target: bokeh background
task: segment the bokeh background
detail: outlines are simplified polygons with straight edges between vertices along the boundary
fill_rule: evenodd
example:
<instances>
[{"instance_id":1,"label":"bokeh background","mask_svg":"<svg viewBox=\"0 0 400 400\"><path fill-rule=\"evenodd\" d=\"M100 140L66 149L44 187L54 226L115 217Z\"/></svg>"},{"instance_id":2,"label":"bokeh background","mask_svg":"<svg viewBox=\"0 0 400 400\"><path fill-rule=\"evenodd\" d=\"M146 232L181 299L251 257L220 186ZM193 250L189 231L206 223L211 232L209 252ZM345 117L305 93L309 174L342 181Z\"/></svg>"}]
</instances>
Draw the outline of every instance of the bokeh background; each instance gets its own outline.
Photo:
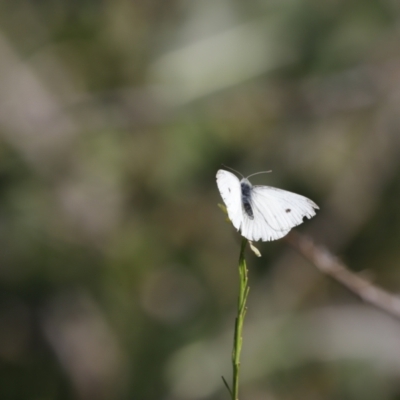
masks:
<instances>
[{"instance_id":1,"label":"bokeh background","mask_svg":"<svg viewBox=\"0 0 400 400\"><path fill-rule=\"evenodd\" d=\"M272 169L273 173L252 178L253 183L276 186L306 195L322 207L316 218L297 228L338 255L352 269L394 293L400 292L400 3L395 0L168 0L164 1L122 0L38 1L18 0L0 2L0 399L64 400L95 400L220 400L229 398L220 375L231 381L230 357L237 292L237 262L241 240L216 204L221 202L214 177L222 162L246 174ZM258 244L263 258L247 255L251 289L244 333L241 398L251 400L400 399L400 322L369 307L296 254L284 241Z\"/></svg>"}]
</instances>

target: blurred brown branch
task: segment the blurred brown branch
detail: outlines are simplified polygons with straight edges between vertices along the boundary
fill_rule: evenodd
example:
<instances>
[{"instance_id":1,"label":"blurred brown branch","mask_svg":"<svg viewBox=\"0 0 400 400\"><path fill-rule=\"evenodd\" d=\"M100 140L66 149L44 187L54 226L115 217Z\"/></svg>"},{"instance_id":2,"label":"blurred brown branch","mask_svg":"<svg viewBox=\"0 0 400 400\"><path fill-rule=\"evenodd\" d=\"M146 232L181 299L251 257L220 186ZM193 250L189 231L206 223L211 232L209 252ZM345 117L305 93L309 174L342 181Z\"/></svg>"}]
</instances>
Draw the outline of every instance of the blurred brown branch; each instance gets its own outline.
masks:
<instances>
[{"instance_id":1,"label":"blurred brown branch","mask_svg":"<svg viewBox=\"0 0 400 400\"><path fill-rule=\"evenodd\" d=\"M349 270L345 265L329 252L326 248L316 245L311 238L292 231L285 239L291 246L319 269L323 273L331 277L354 293L364 301L389 314L400 320L400 297L393 295L373 284L366 279Z\"/></svg>"}]
</instances>

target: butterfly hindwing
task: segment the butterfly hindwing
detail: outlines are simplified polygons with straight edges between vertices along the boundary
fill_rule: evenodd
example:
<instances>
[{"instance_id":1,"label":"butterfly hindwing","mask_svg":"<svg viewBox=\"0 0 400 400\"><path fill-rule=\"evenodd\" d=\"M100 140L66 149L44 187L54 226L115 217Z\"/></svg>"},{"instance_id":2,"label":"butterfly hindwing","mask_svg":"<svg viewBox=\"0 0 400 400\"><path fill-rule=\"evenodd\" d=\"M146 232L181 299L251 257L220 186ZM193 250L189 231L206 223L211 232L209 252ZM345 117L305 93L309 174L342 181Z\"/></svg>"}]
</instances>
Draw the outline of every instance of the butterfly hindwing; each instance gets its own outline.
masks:
<instances>
[{"instance_id":1,"label":"butterfly hindwing","mask_svg":"<svg viewBox=\"0 0 400 400\"><path fill-rule=\"evenodd\" d=\"M243 216L243 222L240 230L242 235L243 236L252 241L269 241L276 240L286 235L291 229L276 229L272 227L270 221L272 216L262 211L253 203L253 207L254 219L251 219L246 215Z\"/></svg>"}]
</instances>

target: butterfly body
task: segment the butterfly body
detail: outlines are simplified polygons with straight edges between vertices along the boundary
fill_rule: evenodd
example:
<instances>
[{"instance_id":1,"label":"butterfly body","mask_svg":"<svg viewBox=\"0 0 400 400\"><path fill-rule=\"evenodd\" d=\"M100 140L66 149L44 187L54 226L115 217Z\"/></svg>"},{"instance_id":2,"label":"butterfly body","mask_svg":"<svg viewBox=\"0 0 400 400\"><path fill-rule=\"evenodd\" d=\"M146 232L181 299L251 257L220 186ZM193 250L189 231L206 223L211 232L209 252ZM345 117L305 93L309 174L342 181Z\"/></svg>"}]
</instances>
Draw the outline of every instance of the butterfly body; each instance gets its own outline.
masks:
<instances>
[{"instance_id":1,"label":"butterfly body","mask_svg":"<svg viewBox=\"0 0 400 400\"><path fill-rule=\"evenodd\" d=\"M244 178L240 181L241 191L241 196L243 208L245 212L248 216L250 219L254 219L254 216L253 211L251 205L251 197L252 185L248 179Z\"/></svg>"},{"instance_id":2,"label":"butterfly body","mask_svg":"<svg viewBox=\"0 0 400 400\"><path fill-rule=\"evenodd\" d=\"M256 185L254 187L246 177L240 180L231 172L224 170L217 171L217 184L222 198L226 206L229 218L236 229L239 230L244 237L252 241L256 241L260 240L265 241L275 240L285 236L293 227L302 223L304 217L309 218L315 216L315 210L319 208L312 200L300 195L273 187Z\"/></svg>"}]
</instances>

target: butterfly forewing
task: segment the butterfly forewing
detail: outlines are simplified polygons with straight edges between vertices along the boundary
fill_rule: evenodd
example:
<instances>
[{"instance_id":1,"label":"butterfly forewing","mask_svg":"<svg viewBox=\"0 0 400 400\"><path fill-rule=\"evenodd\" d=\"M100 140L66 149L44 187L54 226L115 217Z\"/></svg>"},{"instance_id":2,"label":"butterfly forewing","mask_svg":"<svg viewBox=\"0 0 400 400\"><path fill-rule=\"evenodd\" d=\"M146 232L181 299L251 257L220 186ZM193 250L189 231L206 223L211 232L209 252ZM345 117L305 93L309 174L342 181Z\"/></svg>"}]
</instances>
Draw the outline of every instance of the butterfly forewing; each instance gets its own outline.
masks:
<instances>
[{"instance_id":1,"label":"butterfly forewing","mask_svg":"<svg viewBox=\"0 0 400 400\"><path fill-rule=\"evenodd\" d=\"M258 209L260 213L264 216L265 221L273 230L282 231L289 230L303 222L304 217L311 218L316 214L315 210L319 207L312 201L305 197L288 191L266 186L253 186L252 197L252 202L253 208Z\"/></svg>"},{"instance_id":2,"label":"butterfly forewing","mask_svg":"<svg viewBox=\"0 0 400 400\"><path fill-rule=\"evenodd\" d=\"M232 173L228 171L223 170L219 170L217 174L217 185L220 192L222 198L226 206L229 218L232 222L235 228L239 230L242 222L243 216L242 206L241 201L241 191L240 182L238 178Z\"/></svg>"}]
</instances>

